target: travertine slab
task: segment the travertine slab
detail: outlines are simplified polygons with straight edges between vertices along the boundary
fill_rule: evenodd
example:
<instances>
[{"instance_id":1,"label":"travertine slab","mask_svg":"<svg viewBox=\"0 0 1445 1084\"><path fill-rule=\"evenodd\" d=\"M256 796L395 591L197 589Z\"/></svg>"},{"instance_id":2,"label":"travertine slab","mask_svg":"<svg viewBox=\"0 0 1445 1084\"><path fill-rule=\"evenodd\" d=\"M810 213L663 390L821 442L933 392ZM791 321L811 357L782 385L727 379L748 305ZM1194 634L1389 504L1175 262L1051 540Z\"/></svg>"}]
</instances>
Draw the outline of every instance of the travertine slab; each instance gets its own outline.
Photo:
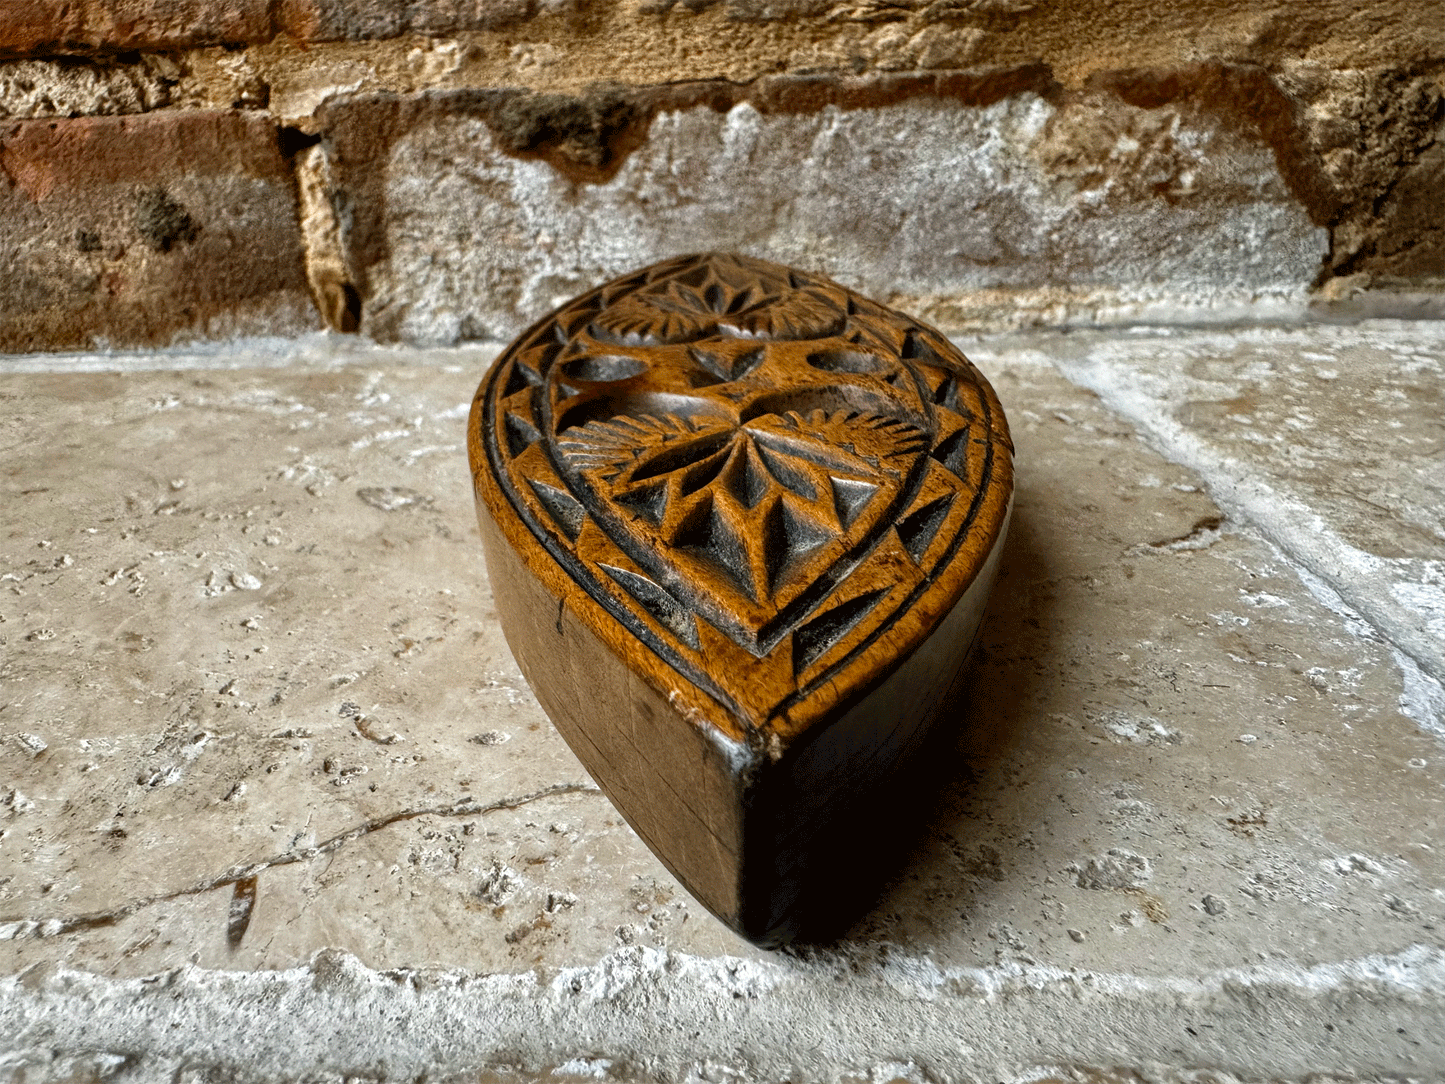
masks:
<instances>
[{"instance_id":1,"label":"travertine slab","mask_svg":"<svg viewBox=\"0 0 1445 1084\"><path fill-rule=\"evenodd\" d=\"M1011 344L965 344L1008 408L1020 464L1014 525L948 773L953 779L895 884L840 944L789 957L751 950L693 905L596 794L526 692L487 612L462 444L465 408L487 353L356 353L346 368L6 376L0 629L0 969L23 977L0 982L0 1066L34 1065L27 1081L125 1070L139 1080L203 1071L263 1080L563 1071L615 1079L1043 1078L1050 1064L1151 1074L1150 1063L1288 1080L1314 1073L1435 1078L1445 1071L1445 863L1440 850L1445 750L1392 655L1391 630L1332 612L1247 520L1225 519L1197 473L1166 461L1117 414L1057 374L1081 340L1056 336ZM1275 356L1279 395L1304 395L1318 376L1288 376L1336 332L1260 332L1249 347ZM1294 480L1289 491L1345 537L1366 539L1360 506ZM1098 368L1087 379L1111 396L1163 379L1168 357L1138 350L1127 370ZM1438 332L1377 329L1354 333L1389 357L1445 355ZM1421 454L1408 500L1364 488L1403 535L1432 501ZM1348 441L1330 450L1322 409L1298 443L1346 478L1361 457ZM1400 399L1351 398L1357 415L1392 433L1390 409ZM1285 467L1239 454L1232 469L1257 480ZM1183 333L1167 341L1222 358L1219 339Z\"/></svg>"},{"instance_id":2,"label":"travertine slab","mask_svg":"<svg viewBox=\"0 0 1445 1084\"><path fill-rule=\"evenodd\" d=\"M1261 330L1209 335L1137 334L1126 337L1081 335L1045 346L1035 359L1050 358L1081 385L1093 388L1172 457L1200 470L1229 513L1252 522L1312 574L1326 582L1436 682L1445 681L1445 371L1438 324L1380 324L1363 328L1325 327L1287 333Z\"/></svg>"}]
</instances>

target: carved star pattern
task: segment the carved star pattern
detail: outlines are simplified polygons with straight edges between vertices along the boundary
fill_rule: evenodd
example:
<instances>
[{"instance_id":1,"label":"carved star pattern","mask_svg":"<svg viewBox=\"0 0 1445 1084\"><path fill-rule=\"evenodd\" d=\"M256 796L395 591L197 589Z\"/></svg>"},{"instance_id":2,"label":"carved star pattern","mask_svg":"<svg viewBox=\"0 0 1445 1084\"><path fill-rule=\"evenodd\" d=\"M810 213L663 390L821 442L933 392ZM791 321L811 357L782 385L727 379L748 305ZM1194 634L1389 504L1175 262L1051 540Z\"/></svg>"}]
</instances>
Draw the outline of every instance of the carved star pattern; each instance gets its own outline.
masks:
<instances>
[{"instance_id":1,"label":"carved star pattern","mask_svg":"<svg viewBox=\"0 0 1445 1084\"><path fill-rule=\"evenodd\" d=\"M769 599L783 583L806 573L807 556L846 534L886 486L900 478L910 457L927 447L927 434L909 422L878 416L816 410L808 415L770 415L739 425L680 417L621 417L589 423L570 431L559 447L578 469L594 477L613 503L670 549L697 554L726 574L736 588L755 603Z\"/></svg>"},{"instance_id":2,"label":"carved star pattern","mask_svg":"<svg viewBox=\"0 0 1445 1084\"><path fill-rule=\"evenodd\" d=\"M630 345L681 343L716 335L760 339L808 339L839 333L848 319L846 295L836 287L796 274L760 273L753 267L746 268L731 259L716 259L630 293L609 306L592 321L590 329L599 340Z\"/></svg>"}]
</instances>

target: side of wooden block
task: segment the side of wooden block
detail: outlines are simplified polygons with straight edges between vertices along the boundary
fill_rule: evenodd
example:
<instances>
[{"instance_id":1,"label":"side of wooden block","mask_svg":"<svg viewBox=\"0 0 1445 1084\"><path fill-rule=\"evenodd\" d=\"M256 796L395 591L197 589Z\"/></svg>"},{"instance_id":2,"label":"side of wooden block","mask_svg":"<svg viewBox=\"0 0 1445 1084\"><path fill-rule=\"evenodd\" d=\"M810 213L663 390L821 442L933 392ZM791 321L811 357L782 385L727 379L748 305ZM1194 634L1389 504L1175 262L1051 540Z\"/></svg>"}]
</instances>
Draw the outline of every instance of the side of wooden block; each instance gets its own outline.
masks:
<instances>
[{"instance_id":1,"label":"side of wooden block","mask_svg":"<svg viewBox=\"0 0 1445 1084\"><path fill-rule=\"evenodd\" d=\"M526 568L483 509L479 509L494 599L509 646L544 710L601 788L642 839L709 910L735 928L741 921L744 792L750 784L752 759L746 746L731 742L677 712L678 698L649 685Z\"/></svg>"},{"instance_id":2,"label":"side of wooden block","mask_svg":"<svg viewBox=\"0 0 1445 1084\"><path fill-rule=\"evenodd\" d=\"M697 899L721 920L761 945L786 943L803 929L810 914L829 910L821 895L833 892L853 867L875 861L866 851L888 846L891 818L912 813L899 808L915 757L940 719L948 691L967 659L996 573L1008 520L978 576L931 636L881 683L846 712L776 759L720 737L706 722L677 711L678 697L654 685L660 671L651 667L646 680L526 569L484 510L481 519L494 598L509 645L548 716L629 824Z\"/></svg>"}]
</instances>

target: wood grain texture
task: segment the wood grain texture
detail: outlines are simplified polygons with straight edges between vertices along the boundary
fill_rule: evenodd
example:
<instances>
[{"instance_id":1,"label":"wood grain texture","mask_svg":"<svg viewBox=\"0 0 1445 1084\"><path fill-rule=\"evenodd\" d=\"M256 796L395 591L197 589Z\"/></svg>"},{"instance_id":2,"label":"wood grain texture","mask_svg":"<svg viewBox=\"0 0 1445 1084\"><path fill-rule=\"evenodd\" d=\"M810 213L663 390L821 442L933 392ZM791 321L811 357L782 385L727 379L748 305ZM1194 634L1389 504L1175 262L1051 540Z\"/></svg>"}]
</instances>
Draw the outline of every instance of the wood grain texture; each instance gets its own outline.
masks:
<instances>
[{"instance_id":1,"label":"wood grain texture","mask_svg":"<svg viewBox=\"0 0 1445 1084\"><path fill-rule=\"evenodd\" d=\"M880 801L895 804L976 631L1006 529L1012 490L1012 450L1002 410L986 380L940 333L823 278L732 254L671 259L586 293L535 324L500 356L480 386L469 422L469 448L489 572L507 639L546 712L631 825L696 898L737 931L763 945L787 941L841 900L833 886L853 868Z\"/></svg>"}]
</instances>

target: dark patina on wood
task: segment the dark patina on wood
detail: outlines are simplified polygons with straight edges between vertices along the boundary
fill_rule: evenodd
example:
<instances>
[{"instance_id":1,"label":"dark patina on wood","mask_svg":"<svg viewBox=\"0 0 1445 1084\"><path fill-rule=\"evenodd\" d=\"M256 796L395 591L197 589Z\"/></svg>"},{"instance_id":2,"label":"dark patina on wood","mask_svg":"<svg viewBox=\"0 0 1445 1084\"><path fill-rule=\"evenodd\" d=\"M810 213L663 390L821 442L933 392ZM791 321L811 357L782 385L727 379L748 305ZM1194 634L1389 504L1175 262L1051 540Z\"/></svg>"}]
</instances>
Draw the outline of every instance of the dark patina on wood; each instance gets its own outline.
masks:
<instances>
[{"instance_id":1,"label":"dark patina on wood","mask_svg":"<svg viewBox=\"0 0 1445 1084\"><path fill-rule=\"evenodd\" d=\"M819 276L736 255L710 254L669 259L572 300L528 330L499 357L480 386L469 422L469 448L490 578L505 635L544 709L619 811L690 892L727 924L760 944L785 942L831 903L818 887L843 881L871 802L897 803L895 787L932 725L972 642L996 567L1011 505L1012 449L1002 410L986 379L939 332Z\"/></svg>"}]
</instances>

